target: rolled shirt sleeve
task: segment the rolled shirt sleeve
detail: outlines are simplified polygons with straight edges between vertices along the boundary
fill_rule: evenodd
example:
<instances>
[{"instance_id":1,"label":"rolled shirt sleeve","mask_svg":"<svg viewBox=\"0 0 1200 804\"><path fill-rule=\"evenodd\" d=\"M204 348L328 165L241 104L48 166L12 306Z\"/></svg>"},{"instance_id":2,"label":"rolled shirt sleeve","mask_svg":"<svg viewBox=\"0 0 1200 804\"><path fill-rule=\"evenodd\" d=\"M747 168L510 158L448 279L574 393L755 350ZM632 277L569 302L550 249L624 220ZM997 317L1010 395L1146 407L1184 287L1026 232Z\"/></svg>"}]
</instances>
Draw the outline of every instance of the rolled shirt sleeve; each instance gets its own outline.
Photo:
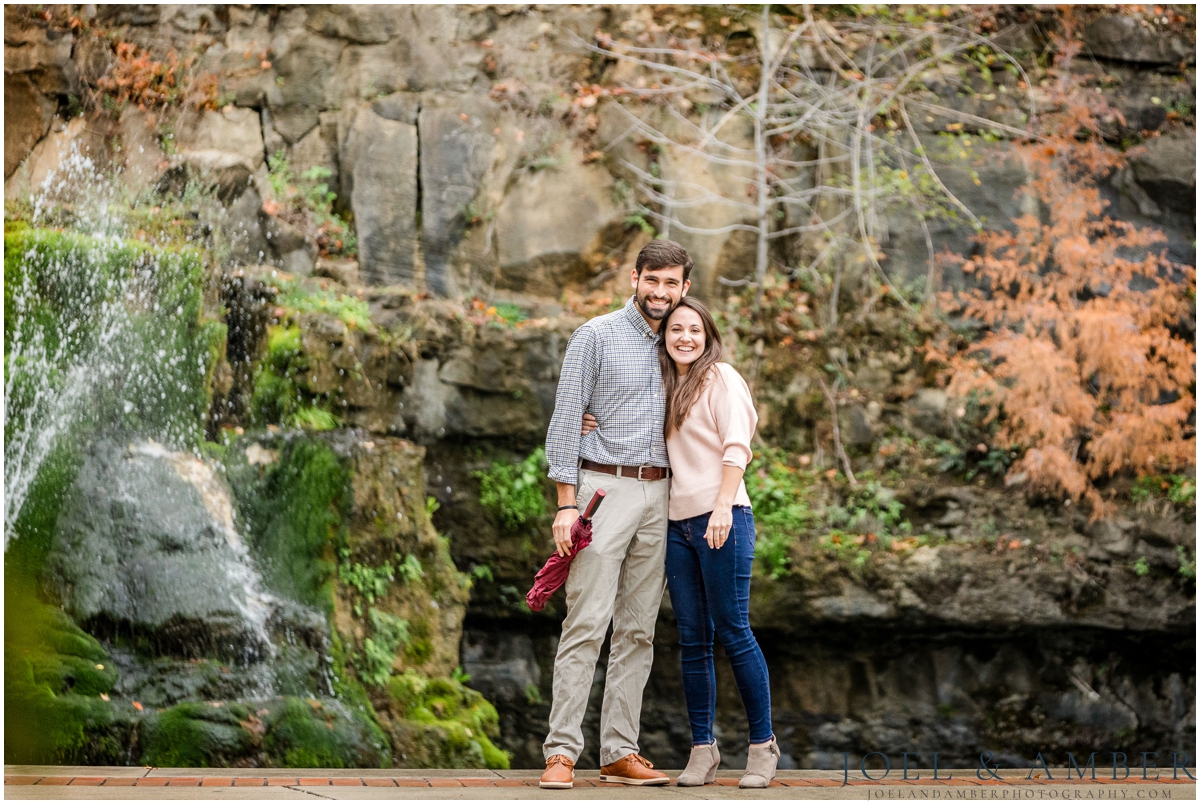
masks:
<instances>
[{"instance_id":1,"label":"rolled shirt sleeve","mask_svg":"<svg viewBox=\"0 0 1200 804\"><path fill-rule=\"evenodd\" d=\"M727 364L718 364L719 371L711 397L712 409L722 444L722 463L744 470L753 456L751 442L757 423L757 413L748 387L745 381L735 369Z\"/></svg>"},{"instance_id":2,"label":"rolled shirt sleeve","mask_svg":"<svg viewBox=\"0 0 1200 804\"><path fill-rule=\"evenodd\" d=\"M554 412L548 428L546 446L546 454L550 478L558 482L573 484L577 483L582 417L592 398L599 374L599 360L598 337L593 328L586 325L575 331L568 344L557 388Z\"/></svg>"}]
</instances>

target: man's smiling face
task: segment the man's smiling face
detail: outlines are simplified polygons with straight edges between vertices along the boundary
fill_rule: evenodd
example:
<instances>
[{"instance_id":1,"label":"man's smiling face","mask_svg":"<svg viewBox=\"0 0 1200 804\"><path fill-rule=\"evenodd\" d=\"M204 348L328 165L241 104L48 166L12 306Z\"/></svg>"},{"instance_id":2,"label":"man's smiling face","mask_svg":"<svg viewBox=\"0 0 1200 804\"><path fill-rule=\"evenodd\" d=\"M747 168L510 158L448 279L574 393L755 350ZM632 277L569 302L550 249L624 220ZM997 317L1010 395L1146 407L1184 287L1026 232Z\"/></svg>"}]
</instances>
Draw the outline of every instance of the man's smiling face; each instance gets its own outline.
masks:
<instances>
[{"instance_id":1,"label":"man's smiling face","mask_svg":"<svg viewBox=\"0 0 1200 804\"><path fill-rule=\"evenodd\" d=\"M639 275L635 270L632 275L632 283L636 296L636 303L651 327L657 331L659 323L687 292L690 282L683 280L683 268L679 266L671 266L655 270L645 269Z\"/></svg>"}]
</instances>

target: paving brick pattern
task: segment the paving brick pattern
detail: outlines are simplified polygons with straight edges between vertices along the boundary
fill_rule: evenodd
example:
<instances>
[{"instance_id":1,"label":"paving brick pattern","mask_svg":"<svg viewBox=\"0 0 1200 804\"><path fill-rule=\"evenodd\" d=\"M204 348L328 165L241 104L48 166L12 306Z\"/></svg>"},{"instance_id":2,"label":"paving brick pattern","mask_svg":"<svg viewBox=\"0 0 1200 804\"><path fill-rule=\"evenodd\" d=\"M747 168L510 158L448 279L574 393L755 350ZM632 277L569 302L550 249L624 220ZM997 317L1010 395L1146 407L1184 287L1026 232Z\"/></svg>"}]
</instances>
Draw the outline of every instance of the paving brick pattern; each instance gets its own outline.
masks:
<instances>
[{"instance_id":1,"label":"paving brick pattern","mask_svg":"<svg viewBox=\"0 0 1200 804\"><path fill-rule=\"evenodd\" d=\"M291 777L148 776L134 777L5 775L5 785L140 787L237 787L256 786L326 787L330 786L373 787L462 788L469 787L537 787L538 778L460 777L447 776ZM933 779L923 772L920 780L888 780L882 781L850 780L848 786L863 787L877 786L890 787L914 786L925 787L992 786L1014 786L1144 784L1167 784L1194 785L1195 781L1187 778L1173 779L1168 775L1144 780L1136 773L1125 779L1051 779L1018 777L1001 781L970 778ZM802 788L807 787L841 787L842 779L814 778L781 778L772 782L772 787ZM596 787L605 788L620 786L585 777L576 777L576 788ZM716 781L719 786L738 786L738 776L721 776Z\"/></svg>"}]
</instances>

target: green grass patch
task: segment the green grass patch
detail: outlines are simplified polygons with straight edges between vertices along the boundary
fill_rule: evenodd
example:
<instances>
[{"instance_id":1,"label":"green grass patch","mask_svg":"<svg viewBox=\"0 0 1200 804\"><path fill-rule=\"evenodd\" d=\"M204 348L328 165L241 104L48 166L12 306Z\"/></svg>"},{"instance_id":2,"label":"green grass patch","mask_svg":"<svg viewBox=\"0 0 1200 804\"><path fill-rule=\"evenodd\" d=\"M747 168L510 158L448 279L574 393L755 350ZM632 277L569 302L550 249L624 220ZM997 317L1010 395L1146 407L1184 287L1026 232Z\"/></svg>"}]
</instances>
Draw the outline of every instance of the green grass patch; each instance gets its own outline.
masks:
<instances>
[{"instance_id":1,"label":"green grass patch","mask_svg":"<svg viewBox=\"0 0 1200 804\"><path fill-rule=\"evenodd\" d=\"M278 278L276 282L280 292L276 297L276 303L283 307L299 312L319 312L333 315L347 325L364 331L373 328L368 303L354 296L327 290L323 290L303 281Z\"/></svg>"}]
</instances>

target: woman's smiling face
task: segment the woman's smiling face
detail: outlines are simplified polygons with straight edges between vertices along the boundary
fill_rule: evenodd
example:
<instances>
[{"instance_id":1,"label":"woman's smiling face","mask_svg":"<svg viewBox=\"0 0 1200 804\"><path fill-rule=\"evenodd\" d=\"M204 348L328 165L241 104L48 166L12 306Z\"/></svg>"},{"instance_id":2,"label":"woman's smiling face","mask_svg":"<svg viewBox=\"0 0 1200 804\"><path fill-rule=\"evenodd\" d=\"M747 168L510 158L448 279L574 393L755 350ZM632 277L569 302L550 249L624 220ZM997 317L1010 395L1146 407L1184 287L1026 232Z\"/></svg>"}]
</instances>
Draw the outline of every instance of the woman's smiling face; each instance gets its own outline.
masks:
<instances>
[{"instance_id":1,"label":"woman's smiling face","mask_svg":"<svg viewBox=\"0 0 1200 804\"><path fill-rule=\"evenodd\" d=\"M704 351L706 343L705 331L701 317L696 311L687 307L680 307L670 314L664 338L667 353L680 369L686 371L686 367L698 359Z\"/></svg>"}]
</instances>

